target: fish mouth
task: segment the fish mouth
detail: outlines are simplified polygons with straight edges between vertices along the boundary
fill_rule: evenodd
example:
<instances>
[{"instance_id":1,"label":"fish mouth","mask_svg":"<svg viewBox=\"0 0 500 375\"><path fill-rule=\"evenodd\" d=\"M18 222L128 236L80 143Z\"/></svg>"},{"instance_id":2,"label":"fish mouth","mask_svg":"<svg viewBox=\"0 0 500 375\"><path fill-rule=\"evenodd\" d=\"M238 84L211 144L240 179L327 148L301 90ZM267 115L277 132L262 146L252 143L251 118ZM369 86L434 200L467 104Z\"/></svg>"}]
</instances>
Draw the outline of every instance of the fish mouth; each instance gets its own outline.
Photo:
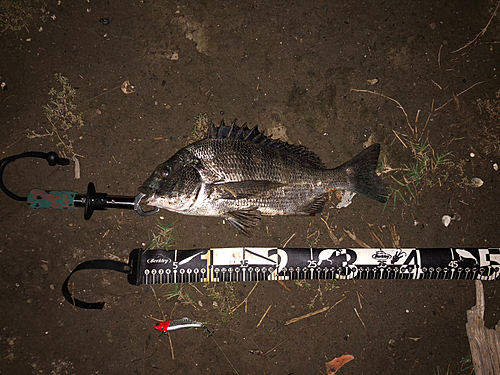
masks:
<instances>
[{"instance_id":1,"label":"fish mouth","mask_svg":"<svg viewBox=\"0 0 500 375\"><path fill-rule=\"evenodd\" d=\"M150 187L146 186L142 186L138 188L138 191L143 194L144 194L143 200L146 205L152 205L151 203L153 199L154 199L156 195L156 191Z\"/></svg>"}]
</instances>

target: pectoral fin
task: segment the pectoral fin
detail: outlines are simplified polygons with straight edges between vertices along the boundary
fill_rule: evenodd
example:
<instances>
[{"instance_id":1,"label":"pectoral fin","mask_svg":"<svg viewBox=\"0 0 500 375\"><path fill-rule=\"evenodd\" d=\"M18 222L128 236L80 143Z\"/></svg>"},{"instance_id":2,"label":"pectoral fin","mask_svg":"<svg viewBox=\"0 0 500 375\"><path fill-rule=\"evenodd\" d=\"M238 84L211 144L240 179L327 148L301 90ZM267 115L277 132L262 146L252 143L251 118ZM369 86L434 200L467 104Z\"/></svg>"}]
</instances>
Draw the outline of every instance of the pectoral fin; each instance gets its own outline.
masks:
<instances>
[{"instance_id":1,"label":"pectoral fin","mask_svg":"<svg viewBox=\"0 0 500 375\"><path fill-rule=\"evenodd\" d=\"M259 224L262 215L260 211L254 207L250 207L250 208L233 211L226 213L227 219L231 225L235 227L238 232L241 232L246 235L250 235L250 228L255 226Z\"/></svg>"},{"instance_id":2,"label":"pectoral fin","mask_svg":"<svg viewBox=\"0 0 500 375\"><path fill-rule=\"evenodd\" d=\"M265 193L283 186L283 184L278 182L264 180L260 180L254 181L250 180L248 181L230 182L217 185L221 190L221 199L235 199L250 198L264 195Z\"/></svg>"}]
</instances>

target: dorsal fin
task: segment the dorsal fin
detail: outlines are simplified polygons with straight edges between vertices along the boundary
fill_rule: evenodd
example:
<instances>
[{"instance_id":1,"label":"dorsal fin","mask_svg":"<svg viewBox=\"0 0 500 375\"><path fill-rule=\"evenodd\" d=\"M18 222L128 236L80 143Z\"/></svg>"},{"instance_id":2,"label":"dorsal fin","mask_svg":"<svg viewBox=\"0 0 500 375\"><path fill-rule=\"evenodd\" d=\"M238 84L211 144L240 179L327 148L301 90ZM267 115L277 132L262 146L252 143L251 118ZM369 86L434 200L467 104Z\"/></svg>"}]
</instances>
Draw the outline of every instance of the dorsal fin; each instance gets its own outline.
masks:
<instances>
[{"instance_id":1,"label":"dorsal fin","mask_svg":"<svg viewBox=\"0 0 500 375\"><path fill-rule=\"evenodd\" d=\"M253 143L262 146L273 147L283 151L289 152L301 158L305 162L314 167L321 168L325 168L325 166L316 154L305 147L301 145L294 145L272 138L259 131L257 126L251 129L249 129L246 123L241 127L237 126L236 119L229 125L226 126L223 119L218 127L213 123L207 135L207 139L231 139L240 140Z\"/></svg>"}]
</instances>

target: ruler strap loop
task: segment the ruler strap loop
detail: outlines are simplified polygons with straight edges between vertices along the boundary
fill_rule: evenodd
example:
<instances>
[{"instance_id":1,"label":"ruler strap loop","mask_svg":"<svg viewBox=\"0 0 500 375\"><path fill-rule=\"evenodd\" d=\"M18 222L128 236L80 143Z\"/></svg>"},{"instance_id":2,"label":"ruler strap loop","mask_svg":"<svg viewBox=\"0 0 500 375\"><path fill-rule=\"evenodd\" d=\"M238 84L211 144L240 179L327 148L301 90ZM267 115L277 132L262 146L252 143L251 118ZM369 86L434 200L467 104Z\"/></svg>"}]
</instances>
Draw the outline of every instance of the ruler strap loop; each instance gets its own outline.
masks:
<instances>
[{"instance_id":1,"label":"ruler strap loop","mask_svg":"<svg viewBox=\"0 0 500 375\"><path fill-rule=\"evenodd\" d=\"M63 295L68 302L76 307L87 309L103 309L105 302L97 302L89 303L76 299L69 291L68 287L69 281L71 277L74 273L78 271L87 269L98 270L111 270L127 274L131 272L131 267L126 263L107 259L105 260L94 260L86 261L78 265L68 276L64 282L62 286L62 291Z\"/></svg>"}]
</instances>

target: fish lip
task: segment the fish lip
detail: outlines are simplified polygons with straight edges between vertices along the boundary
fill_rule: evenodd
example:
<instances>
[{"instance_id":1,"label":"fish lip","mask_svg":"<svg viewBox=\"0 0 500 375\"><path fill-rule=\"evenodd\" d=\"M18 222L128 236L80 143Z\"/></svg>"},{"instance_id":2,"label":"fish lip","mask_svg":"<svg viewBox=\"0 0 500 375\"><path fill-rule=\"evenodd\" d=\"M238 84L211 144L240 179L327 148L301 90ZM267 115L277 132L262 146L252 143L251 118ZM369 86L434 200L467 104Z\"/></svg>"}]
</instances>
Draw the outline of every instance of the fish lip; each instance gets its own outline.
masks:
<instances>
[{"instance_id":1,"label":"fish lip","mask_svg":"<svg viewBox=\"0 0 500 375\"><path fill-rule=\"evenodd\" d=\"M138 191L143 194L145 194L146 197L149 198L153 195L154 195L154 193L153 189L147 186L142 186L138 188Z\"/></svg>"},{"instance_id":2,"label":"fish lip","mask_svg":"<svg viewBox=\"0 0 500 375\"><path fill-rule=\"evenodd\" d=\"M150 187L146 186L142 186L138 188L138 191L143 194L142 200L146 205L150 205L154 206L154 204L150 203L157 197L156 195L157 191Z\"/></svg>"}]
</instances>

